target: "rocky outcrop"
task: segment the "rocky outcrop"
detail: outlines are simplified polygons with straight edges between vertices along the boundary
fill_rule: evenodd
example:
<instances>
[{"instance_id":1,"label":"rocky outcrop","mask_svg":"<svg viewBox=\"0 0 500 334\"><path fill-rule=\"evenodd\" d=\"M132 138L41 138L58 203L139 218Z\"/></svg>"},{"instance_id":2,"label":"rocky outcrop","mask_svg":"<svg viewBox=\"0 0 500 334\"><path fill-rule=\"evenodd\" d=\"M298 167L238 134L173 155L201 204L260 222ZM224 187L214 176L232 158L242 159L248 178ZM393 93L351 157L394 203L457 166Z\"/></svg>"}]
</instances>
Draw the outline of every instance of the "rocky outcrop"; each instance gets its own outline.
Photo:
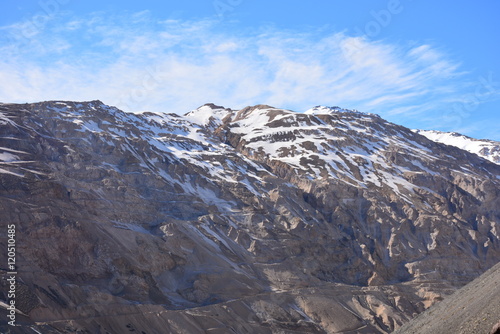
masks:
<instances>
[{"instance_id":1,"label":"rocky outcrop","mask_svg":"<svg viewBox=\"0 0 500 334\"><path fill-rule=\"evenodd\" d=\"M0 326L1 331L15 333L31 332L30 326L43 333L125 333L233 333L363 333L388 333L495 265L500 255L500 166L462 150L439 144L379 117L340 109L303 114L261 105L233 111L210 103L183 116L151 113L129 114L95 101L85 103L56 101L31 104L0 104L0 220L16 225L18 306L20 327ZM1 258L0 268L5 276L7 259ZM2 231L1 248L6 249L6 231ZM0 299L7 303L7 295L2 292Z\"/></svg>"}]
</instances>

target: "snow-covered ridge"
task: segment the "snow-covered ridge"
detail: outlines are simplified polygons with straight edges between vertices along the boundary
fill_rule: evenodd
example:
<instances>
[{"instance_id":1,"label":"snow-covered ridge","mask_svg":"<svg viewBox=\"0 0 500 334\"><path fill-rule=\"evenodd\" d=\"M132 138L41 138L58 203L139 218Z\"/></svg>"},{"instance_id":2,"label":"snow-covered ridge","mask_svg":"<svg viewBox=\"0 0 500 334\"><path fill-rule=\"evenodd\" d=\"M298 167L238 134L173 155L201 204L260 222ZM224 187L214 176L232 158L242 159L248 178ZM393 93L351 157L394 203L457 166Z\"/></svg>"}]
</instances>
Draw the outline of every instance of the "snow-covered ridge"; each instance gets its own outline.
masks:
<instances>
[{"instance_id":1,"label":"snow-covered ridge","mask_svg":"<svg viewBox=\"0 0 500 334\"><path fill-rule=\"evenodd\" d=\"M500 164L500 142L482 139L476 139L454 132L444 132L433 130L413 130L414 132L424 136L433 141L445 144L459 148L475 154L492 162Z\"/></svg>"},{"instance_id":2,"label":"snow-covered ridge","mask_svg":"<svg viewBox=\"0 0 500 334\"><path fill-rule=\"evenodd\" d=\"M377 114L361 112L355 109L347 109L336 106L325 106L319 105L305 111L304 114L317 115L328 115L340 113L349 113L361 115L368 115L377 117L381 117Z\"/></svg>"},{"instance_id":3,"label":"snow-covered ridge","mask_svg":"<svg viewBox=\"0 0 500 334\"><path fill-rule=\"evenodd\" d=\"M401 128L381 120L378 116L355 112L343 112L336 117L331 113L306 114L264 106L243 109L243 110L229 124L229 131L240 136L241 140L250 157L272 163L278 161L292 167L295 172L308 179L338 179L361 188L373 187L382 188L388 187L402 198L413 192L413 186L407 179L407 174L425 172L431 174L438 173L430 169L432 162L436 159L429 148L425 147L414 141L414 135L410 130ZM396 159L388 165L387 159L392 149L407 157ZM417 162L418 158L422 163Z\"/></svg>"},{"instance_id":4,"label":"snow-covered ridge","mask_svg":"<svg viewBox=\"0 0 500 334\"><path fill-rule=\"evenodd\" d=\"M317 115L322 114L332 114L342 112L360 113L359 111L355 110L341 108L337 106L333 106L333 107L319 105L305 111L304 113L307 114Z\"/></svg>"},{"instance_id":5,"label":"snow-covered ridge","mask_svg":"<svg viewBox=\"0 0 500 334\"><path fill-rule=\"evenodd\" d=\"M191 111L184 115L185 119L195 124L202 125L200 126L216 125L216 126L221 124L223 119L230 114L233 110L216 105L212 103L208 103L196 109Z\"/></svg>"},{"instance_id":6,"label":"snow-covered ridge","mask_svg":"<svg viewBox=\"0 0 500 334\"><path fill-rule=\"evenodd\" d=\"M419 142L418 136L408 129L387 122L376 115L335 107L317 106L304 113L263 105L249 106L238 111L208 103L182 116L175 114L142 112L138 113L127 113L105 105L101 101L80 102L49 101L34 105L37 113L49 120L59 119L61 123L51 130L57 138L80 135L79 133L91 133L100 137L110 146L129 147L132 141L147 142L158 156L153 158L135 151L131 152L141 164L160 174L159 161L182 161L197 166L211 175L211 179L216 179L231 183L240 177L223 157L232 156L266 163L284 163L300 175L309 179L326 178L340 179L359 187L380 187L389 186L398 194L401 187L411 192L412 186L408 184L406 174L423 172L431 174L439 173L431 168L439 154L432 145ZM498 153L498 142L489 142L491 146L486 146L479 141L463 136L449 134L454 138L463 138L476 145L474 153ZM0 164L12 166L19 157L18 152L0 151ZM10 120L7 115L0 114L0 121L7 125ZM257 175L251 175L254 179L258 179Z\"/></svg>"}]
</instances>

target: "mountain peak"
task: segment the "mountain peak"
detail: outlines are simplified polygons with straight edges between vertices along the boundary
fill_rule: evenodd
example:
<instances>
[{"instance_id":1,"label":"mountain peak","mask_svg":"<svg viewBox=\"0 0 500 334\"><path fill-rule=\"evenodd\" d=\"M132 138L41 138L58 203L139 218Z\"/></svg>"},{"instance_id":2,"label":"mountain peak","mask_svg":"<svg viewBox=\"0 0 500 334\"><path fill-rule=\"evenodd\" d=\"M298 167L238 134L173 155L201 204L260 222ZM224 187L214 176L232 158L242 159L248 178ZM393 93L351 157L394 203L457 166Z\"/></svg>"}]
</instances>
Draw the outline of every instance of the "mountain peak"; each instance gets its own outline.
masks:
<instances>
[{"instance_id":1,"label":"mountain peak","mask_svg":"<svg viewBox=\"0 0 500 334\"><path fill-rule=\"evenodd\" d=\"M238 111L234 119L235 121L244 119L254 113L254 111L258 110L262 110L277 109L273 107L268 105L263 104L259 104L257 105L244 107L244 108Z\"/></svg>"},{"instance_id":2,"label":"mountain peak","mask_svg":"<svg viewBox=\"0 0 500 334\"><path fill-rule=\"evenodd\" d=\"M304 114L311 114L315 115L320 114L329 114L341 112L353 112L353 110L345 109L341 108L337 106L331 106L333 107L327 106L318 105L314 107L305 111Z\"/></svg>"},{"instance_id":3,"label":"mountain peak","mask_svg":"<svg viewBox=\"0 0 500 334\"><path fill-rule=\"evenodd\" d=\"M304 112L306 114L312 114L314 115L325 114L344 113L342 112L355 113L359 114L362 113L358 111L353 109L349 109L341 108L337 106L331 106L333 107L327 106L318 105Z\"/></svg>"},{"instance_id":4,"label":"mountain peak","mask_svg":"<svg viewBox=\"0 0 500 334\"><path fill-rule=\"evenodd\" d=\"M213 103L207 103L189 112L184 115L184 118L193 123L203 126L207 126L211 124L216 125L220 124L225 117L232 113L231 109L220 106Z\"/></svg>"},{"instance_id":5,"label":"mountain peak","mask_svg":"<svg viewBox=\"0 0 500 334\"><path fill-rule=\"evenodd\" d=\"M373 116L377 118L380 118L379 114L361 112L355 109L348 109L335 106L329 107L331 106L328 106L318 105L314 107L305 111L304 114L317 115L331 115L341 113L348 113L358 115L366 115Z\"/></svg>"},{"instance_id":6,"label":"mountain peak","mask_svg":"<svg viewBox=\"0 0 500 334\"><path fill-rule=\"evenodd\" d=\"M217 105L213 103L205 103L204 105L198 108L199 109L205 107L211 108L211 109L215 110L222 109L226 109L225 107Z\"/></svg>"}]
</instances>

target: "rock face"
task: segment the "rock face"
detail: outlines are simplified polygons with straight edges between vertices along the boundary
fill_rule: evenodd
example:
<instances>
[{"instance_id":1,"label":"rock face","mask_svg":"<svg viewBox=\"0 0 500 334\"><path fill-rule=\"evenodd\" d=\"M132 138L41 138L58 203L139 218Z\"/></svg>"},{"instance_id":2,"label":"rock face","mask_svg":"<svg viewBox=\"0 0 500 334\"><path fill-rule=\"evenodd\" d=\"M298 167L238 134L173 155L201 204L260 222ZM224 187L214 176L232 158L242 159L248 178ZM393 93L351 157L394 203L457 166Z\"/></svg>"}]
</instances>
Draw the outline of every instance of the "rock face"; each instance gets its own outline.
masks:
<instances>
[{"instance_id":1,"label":"rock face","mask_svg":"<svg viewBox=\"0 0 500 334\"><path fill-rule=\"evenodd\" d=\"M0 325L2 333L31 333L33 328L42 333L388 333L495 265L500 257L500 166L465 151L439 143L375 116L336 108L317 108L305 114L260 105L232 111L209 103L183 116L151 113L129 114L95 101L81 103L56 101L31 104L0 104L0 212L2 225L16 224L17 306L19 327ZM6 280L2 278L1 300L7 304ZM7 229L3 228L0 248L7 249ZM2 252L0 269L6 275L6 252Z\"/></svg>"}]
</instances>

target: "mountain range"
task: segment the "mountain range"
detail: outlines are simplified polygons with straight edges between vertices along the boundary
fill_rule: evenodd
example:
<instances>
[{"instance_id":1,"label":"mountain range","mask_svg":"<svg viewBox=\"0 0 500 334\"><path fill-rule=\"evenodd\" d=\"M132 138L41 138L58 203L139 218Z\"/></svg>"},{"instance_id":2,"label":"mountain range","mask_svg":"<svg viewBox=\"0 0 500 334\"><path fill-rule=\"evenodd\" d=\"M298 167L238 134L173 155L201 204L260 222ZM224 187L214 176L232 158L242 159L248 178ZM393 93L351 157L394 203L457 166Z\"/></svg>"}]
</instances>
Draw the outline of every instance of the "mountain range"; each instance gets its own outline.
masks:
<instances>
[{"instance_id":1,"label":"mountain range","mask_svg":"<svg viewBox=\"0 0 500 334\"><path fill-rule=\"evenodd\" d=\"M0 220L16 228L17 328L0 323L0 331L7 333L347 333L389 333L495 265L500 257L500 167L489 145L487 159L463 149L442 143L429 132L413 131L375 115L334 107L316 107L302 113L261 105L235 110L209 103L182 116L168 113L127 113L98 101L80 102L52 101L28 104L0 104ZM8 306L7 283L3 278L0 306ZM2 252L0 270L5 277L8 273L6 253ZM7 249L7 230L3 228L0 248Z\"/></svg>"}]
</instances>

